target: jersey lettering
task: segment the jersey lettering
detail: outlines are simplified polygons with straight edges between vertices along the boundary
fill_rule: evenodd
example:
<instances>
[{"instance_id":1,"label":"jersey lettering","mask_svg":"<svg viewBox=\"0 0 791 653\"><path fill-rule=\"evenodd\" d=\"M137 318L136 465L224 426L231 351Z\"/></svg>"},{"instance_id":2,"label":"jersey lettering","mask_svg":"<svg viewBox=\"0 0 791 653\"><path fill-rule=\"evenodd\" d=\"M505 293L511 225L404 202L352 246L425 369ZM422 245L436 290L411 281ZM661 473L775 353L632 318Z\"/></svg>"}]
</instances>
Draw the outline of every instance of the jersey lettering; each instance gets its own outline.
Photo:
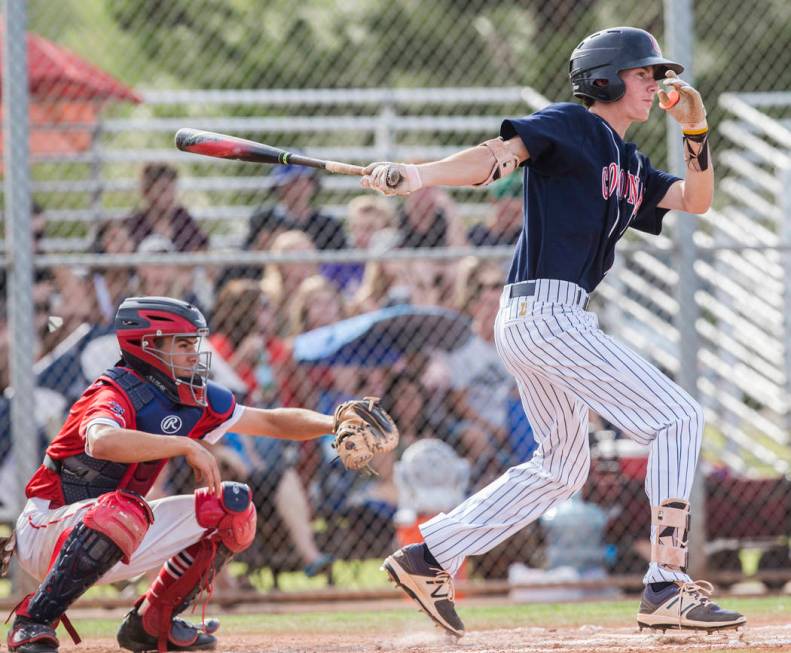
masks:
<instances>
[{"instance_id":1,"label":"jersey lettering","mask_svg":"<svg viewBox=\"0 0 791 653\"><path fill-rule=\"evenodd\" d=\"M642 203L644 194L644 186L642 180L634 174L619 167L617 163L613 162L602 168L602 197L606 200L615 194L616 188L618 189L617 198L620 200L626 199L627 203L633 207L629 218L636 216Z\"/></svg>"}]
</instances>

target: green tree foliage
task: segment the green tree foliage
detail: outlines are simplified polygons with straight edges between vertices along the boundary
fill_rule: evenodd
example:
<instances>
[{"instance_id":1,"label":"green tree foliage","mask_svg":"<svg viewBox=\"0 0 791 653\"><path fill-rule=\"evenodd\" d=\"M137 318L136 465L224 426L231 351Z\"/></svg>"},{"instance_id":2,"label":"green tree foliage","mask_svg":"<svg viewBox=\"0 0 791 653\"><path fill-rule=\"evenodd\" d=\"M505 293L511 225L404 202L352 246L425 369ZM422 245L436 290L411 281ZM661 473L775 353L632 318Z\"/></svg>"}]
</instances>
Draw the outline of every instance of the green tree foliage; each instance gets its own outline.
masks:
<instances>
[{"instance_id":1,"label":"green tree foliage","mask_svg":"<svg viewBox=\"0 0 791 653\"><path fill-rule=\"evenodd\" d=\"M609 25L630 24L651 29L662 41L663 3L636 3L625 0L257 0L63 0L31 0L31 28L64 44L131 84L143 88L262 88L531 85L553 99L568 99L566 74L568 54L584 35ZM700 0L695 3L696 20L695 65L701 87L708 94L731 90L775 90L791 88L791 4L784 0Z\"/></svg>"}]
</instances>

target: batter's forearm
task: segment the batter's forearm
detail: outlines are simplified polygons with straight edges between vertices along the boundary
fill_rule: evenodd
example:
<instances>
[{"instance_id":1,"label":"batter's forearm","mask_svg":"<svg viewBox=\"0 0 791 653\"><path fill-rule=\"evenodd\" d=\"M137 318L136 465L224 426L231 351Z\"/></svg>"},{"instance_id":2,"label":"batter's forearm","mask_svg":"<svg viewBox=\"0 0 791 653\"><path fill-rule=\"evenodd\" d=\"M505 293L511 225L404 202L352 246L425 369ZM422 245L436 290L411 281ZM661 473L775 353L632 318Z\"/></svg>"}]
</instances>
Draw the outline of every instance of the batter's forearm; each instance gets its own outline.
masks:
<instances>
[{"instance_id":1,"label":"batter's forearm","mask_svg":"<svg viewBox=\"0 0 791 653\"><path fill-rule=\"evenodd\" d=\"M492 158L490 153L484 148L477 146L462 151L439 161L417 165L424 186L467 186L479 184L485 181L489 175L492 167Z\"/></svg>"},{"instance_id":2,"label":"batter's forearm","mask_svg":"<svg viewBox=\"0 0 791 653\"><path fill-rule=\"evenodd\" d=\"M683 200L685 211L694 214L701 214L706 212L711 206L713 198L714 186L714 173L712 164L709 160L708 168L703 171L692 170L688 166L684 186Z\"/></svg>"}]
</instances>

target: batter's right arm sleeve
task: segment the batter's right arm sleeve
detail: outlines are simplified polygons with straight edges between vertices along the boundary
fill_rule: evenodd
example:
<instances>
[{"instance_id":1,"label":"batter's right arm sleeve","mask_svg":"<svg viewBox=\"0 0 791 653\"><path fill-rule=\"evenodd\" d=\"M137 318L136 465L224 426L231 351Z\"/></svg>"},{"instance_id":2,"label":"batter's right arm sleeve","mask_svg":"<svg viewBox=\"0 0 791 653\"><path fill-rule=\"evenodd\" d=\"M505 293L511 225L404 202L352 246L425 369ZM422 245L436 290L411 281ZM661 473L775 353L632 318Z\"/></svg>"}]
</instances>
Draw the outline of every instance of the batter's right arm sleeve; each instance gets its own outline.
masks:
<instances>
[{"instance_id":1,"label":"batter's right arm sleeve","mask_svg":"<svg viewBox=\"0 0 791 653\"><path fill-rule=\"evenodd\" d=\"M524 164L540 173L547 175L557 175L564 174L579 164L579 155L578 151L580 139L578 122L573 119L573 114L576 109L586 110L571 104L556 104L523 118L503 120L500 135L505 141L517 135L521 138L529 154L529 158Z\"/></svg>"}]
</instances>

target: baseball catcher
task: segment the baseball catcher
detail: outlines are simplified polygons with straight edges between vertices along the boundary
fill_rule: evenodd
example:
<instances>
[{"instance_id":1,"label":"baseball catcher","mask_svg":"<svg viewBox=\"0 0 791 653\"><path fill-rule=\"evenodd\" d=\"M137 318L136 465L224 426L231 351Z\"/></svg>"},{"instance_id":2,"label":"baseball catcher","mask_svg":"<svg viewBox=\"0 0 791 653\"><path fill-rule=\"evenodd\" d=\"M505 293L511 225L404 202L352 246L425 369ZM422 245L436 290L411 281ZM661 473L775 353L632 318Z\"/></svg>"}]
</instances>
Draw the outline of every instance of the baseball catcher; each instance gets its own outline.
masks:
<instances>
[{"instance_id":1,"label":"baseball catcher","mask_svg":"<svg viewBox=\"0 0 791 653\"><path fill-rule=\"evenodd\" d=\"M62 621L76 643L79 639L64 614L68 607L92 585L132 578L152 569L161 569L156 579L123 620L116 636L120 647L131 651L214 650L218 621L209 619L197 627L177 617L204 591L208 591L217 572L235 554L246 549L253 541L256 517L249 487L239 482L222 482L216 460L205 444L217 442L229 429L241 434L299 440L312 439L334 431L333 417L297 408L259 409L239 405L230 391L208 379L211 353L201 351L201 342L209 333L203 314L189 303L163 297L128 297L119 308L114 322L122 360L103 373L71 407L67 420L46 451L45 459L26 486L27 502L12 537L2 544L1 566L6 566L15 542L20 565L42 584L19 603L7 640L9 650L21 653L57 653L56 625ZM144 498L169 458L184 456L203 486L193 494L149 501ZM395 427L368 401L369 409L352 412L395 433ZM340 409L342 433L351 432L351 419ZM371 451L379 446L374 438Z\"/></svg>"}]
</instances>

